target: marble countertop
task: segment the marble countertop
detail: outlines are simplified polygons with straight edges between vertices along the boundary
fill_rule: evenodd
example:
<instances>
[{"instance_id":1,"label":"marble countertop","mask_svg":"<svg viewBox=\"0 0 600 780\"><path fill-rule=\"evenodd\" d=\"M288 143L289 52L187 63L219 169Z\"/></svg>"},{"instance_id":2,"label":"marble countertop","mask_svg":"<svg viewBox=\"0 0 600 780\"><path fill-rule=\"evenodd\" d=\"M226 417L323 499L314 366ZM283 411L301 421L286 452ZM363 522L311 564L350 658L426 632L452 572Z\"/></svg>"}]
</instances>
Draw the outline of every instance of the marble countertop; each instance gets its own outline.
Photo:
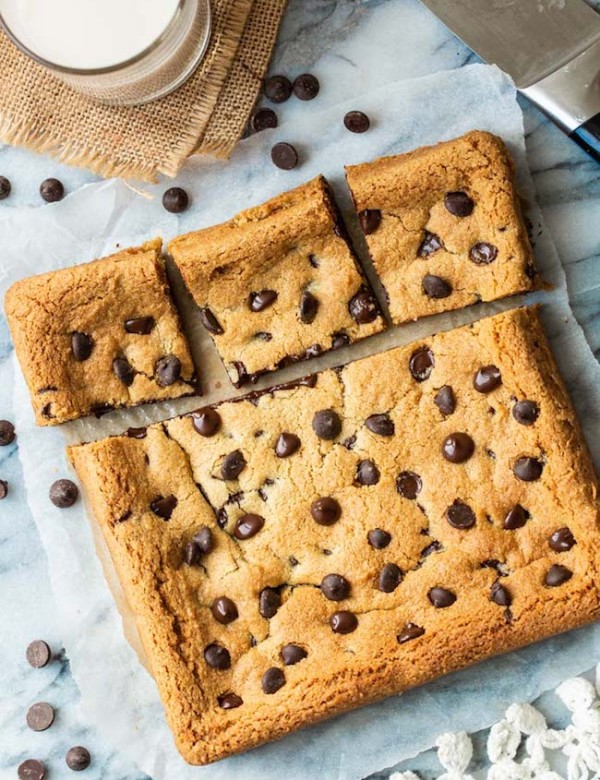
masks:
<instances>
[{"instance_id":1,"label":"marble countertop","mask_svg":"<svg viewBox=\"0 0 600 780\"><path fill-rule=\"evenodd\" d=\"M52 779L71 775L62 760L69 746L86 745L93 755L93 765L84 773L87 780L141 780L146 777L110 750L78 712L78 691L69 671L68 648L63 649L47 572L47 564L37 531L23 496L23 481L17 454L18 442L0 450L0 478L8 480L11 492L0 506L0 685L0 778L14 778L17 765L27 757L45 757L58 769L48 776ZM462 66L478 59L420 6L417 0L290 0L271 70L292 75L309 70L321 79L320 105L337 102L390 81ZM600 232L592 226L600 225L600 167L523 100L528 157L542 208L565 268L573 312L583 328L596 357L600 357L600 258ZM0 147L0 173L12 181L14 194L0 205L0 219L11 209L43 208L38 193L39 182L50 175L62 179L69 194L98 179L85 171L57 164L54 160L9 147ZM30 703L42 700L52 701L59 714L51 730L36 735L25 726L24 715ZM58 654L58 660L41 670L30 669L24 659L25 648L33 638L44 638ZM414 29L415 47L409 52L396 51L394 32L401 24ZM9 360L12 348L4 315L0 315L0 363ZM303 108L302 116L294 117L299 108L292 100L280 110L298 121L310 122L310 110ZM6 417L0 393L0 418ZM168 185L163 181L153 189L159 192Z\"/></svg>"}]
</instances>

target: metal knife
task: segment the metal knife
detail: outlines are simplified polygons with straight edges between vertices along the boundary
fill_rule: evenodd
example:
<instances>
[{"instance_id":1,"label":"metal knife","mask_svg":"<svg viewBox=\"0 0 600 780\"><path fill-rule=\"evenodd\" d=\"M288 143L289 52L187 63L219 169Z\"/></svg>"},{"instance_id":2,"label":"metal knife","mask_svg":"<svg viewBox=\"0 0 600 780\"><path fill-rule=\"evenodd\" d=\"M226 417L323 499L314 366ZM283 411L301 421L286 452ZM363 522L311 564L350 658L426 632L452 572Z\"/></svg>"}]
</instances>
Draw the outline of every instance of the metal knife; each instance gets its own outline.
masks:
<instances>
[{"instance_id":1,"label":"metal knife","mask_svg":"<svg viewBox=\"0 0 600 780\"><path fill-rule=\"evenodd\" d=\"M600 163L600 15L582 0L421 0L434 14L468 46L488 62L495 64L512 77L519 91L534 103L566 133Z\"/></svg>"}]
</instances>

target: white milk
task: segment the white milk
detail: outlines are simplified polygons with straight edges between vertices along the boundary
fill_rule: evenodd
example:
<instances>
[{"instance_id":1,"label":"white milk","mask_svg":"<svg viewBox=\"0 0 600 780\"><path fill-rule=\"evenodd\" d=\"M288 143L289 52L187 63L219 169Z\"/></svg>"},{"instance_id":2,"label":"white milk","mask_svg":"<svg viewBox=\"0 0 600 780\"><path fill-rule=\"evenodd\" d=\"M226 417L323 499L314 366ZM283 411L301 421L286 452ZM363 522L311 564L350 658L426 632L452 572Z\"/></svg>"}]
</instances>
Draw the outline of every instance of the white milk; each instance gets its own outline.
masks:
<instances>
[{"instance_id":1,"label":"white milk","mask_svg":"<svg viewBox=\"0 0 600 780\"><path fill-rule=\"evenodd\" d=\"M179 4L179 0L0 0L0 13L11 32L31 51L49 62L60 66L78 69L104 68L121 63L137 55L153 43L165 29L173 17Z\"/></svg>"}]
</instances>

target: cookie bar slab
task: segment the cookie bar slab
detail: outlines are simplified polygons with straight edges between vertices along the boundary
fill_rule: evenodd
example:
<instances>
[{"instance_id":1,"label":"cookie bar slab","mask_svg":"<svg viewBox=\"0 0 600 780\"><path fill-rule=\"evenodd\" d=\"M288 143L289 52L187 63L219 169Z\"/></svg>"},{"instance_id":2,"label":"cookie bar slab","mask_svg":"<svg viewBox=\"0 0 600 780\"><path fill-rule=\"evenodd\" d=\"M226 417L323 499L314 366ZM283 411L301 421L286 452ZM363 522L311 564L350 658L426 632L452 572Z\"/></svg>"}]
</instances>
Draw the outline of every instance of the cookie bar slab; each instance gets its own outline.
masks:
<instances>
[{"instance_id":1,"label":"cookie bar slab","mask_svg":"<svg viewBox=\"0 0 600 780\"><path fill-rule=\"evenodd\" d=\"M319 177L260 206L244 211L228 222L176 238L169 245L169 249L195 302L202 310L203 323L212 336L233 383L238 387L255 380L259 375L299 360L315 356L328 349L340 347L382 330L384 326L377 304L347 241L328 186L323 177Z\"/></svg>"},{"instance_id":2,"label":"cookie bar slab","mask_svg":"<svg viewBox=\"0 0 600 780\"><path fill-rule=\"evenodd\" d=\"M132 434L70 448L70 455L121 573L179 749L190 763L205 763L279 737L300 726L427 681L461 667L598 618L600 548L597 482L583 438L535 311L517 310L328 371L276 390L200 410Z\"/></svg>"},{"instance_id":3,"label":"cookie bar slab","mask_svg":"<svg viewBox=\"0 0 600 780\"><path fill-rule=\"evenodd\" d=\"M54 425L93 413L99 414L113 408L195 394L194 368L186 339L181 330L178 316L173 304L162 258L160 238L92 262L28 278L15 283L6 293L5 308L16 352L29 389L37 423L41 425Z\"/></svg>"},{"instance_id":4,"label":"cookie bar slab","mask_svg":"<svg viewBox=\"0 0 600 780\"><path fill-rule=\"evenodd\" d=\"M393 322L399 323L444 311L460 308L482 300L489 301L530 290L535 286L532 253L514 184L513 162L502 140L490 133L474 131L459 138L404 154L347 167L347 178L373 263L385 289Z\"/></svg>"}]
</instances>

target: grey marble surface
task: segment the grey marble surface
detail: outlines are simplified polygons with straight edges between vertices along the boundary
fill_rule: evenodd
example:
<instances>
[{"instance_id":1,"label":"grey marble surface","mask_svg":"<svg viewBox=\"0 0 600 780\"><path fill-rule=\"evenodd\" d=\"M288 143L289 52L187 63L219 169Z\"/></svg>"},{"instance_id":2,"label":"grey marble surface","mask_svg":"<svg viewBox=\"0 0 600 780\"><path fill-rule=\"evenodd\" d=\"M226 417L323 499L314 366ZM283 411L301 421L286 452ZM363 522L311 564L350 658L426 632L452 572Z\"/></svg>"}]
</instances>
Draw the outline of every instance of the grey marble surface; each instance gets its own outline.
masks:
<instances>
[{"instance_id":1,"label":"grey marble surface","mask_svg":"<svg viewBox=\"0 0 600 780\"><path fill-rule=\"evenodd\" d=\"M34 524L22 496L22 479L17 455L18 442L0 450L0 477L11 483L9 497L0 504L0 754L0 779L16 777L16 767L25 757L43 757L51 768L50 779L71 776L62 759L71 745L85 744L94 755L93 765L84 775L91 780L140 780L145 777L108 749L80 715L77 708L78 692L69 672L68 649L62 648L60 631L53 617L54 608L44 553ZM348 98L387 81L458 67L477 59L414 0L291 0L274 58L273 70L293 75L309 69L321 79L320 105ZM597 357L600 357L600 261L600 168L534 109L524 104L528 155L542 207L566 270L572 307ZM10 209L43 208L37 190L41 179L55 175L63 180L70 194L97 179L84 171L59 165L52 160L3 146L0 150L0 173L12 179L14 191L10 199L0 204L0 219ZM37 700L50 700L59 710L57 721L49 731L36 734L28 730L23 719L28 705ZM24 659L24 650L30 639L44 637L57 653L57 660L44 670L30 670ZM394 44L398 25L409 25L414 32L414 46L407 51L398 51ZM300 122L310 122L311 106L291 102L280 110ZM0 362L8 361L12 349L4 316L0 317ZM184 176L180 177L192 194L195 208L202 209L202 185ZM167 186L165 182L149 190L159 192ZM0 418L4 416L0 392Z\"/></svg>"}]
</instances>

